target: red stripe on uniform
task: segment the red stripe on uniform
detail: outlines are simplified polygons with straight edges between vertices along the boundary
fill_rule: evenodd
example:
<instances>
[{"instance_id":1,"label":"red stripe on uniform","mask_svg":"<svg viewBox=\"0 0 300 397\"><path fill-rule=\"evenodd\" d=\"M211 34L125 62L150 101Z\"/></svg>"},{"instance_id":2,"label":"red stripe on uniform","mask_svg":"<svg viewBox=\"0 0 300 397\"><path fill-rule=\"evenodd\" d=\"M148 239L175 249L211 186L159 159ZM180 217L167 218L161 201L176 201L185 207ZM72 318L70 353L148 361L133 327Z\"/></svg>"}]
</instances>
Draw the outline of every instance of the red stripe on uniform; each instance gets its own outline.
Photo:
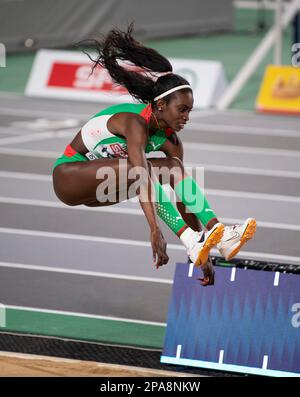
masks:
<instances>
[{"instance_id":1,"label":"red stripe on uniform","mask_svg":"<svg viewBox=\"0 0 300 397\"><path fill-rule=\"evenodd\" d=\"M65 147L64 155L68 157L71 157L77 153L78 152L74 150L70 145L71 144L67 145L66 149Z\"/></svg>"},{"instance_id":2,"label":"red stripe on uniform","mask_svg":"<svg viewBox=\"0 0 300 397\"><path fill-rule=\"evenodd\" d=\"M185 225L175 234L179 237L180 237L180 236L188 227L189 226Z\"/></svg>"},{"instance_id":3,"label":"red stripe on uniform","mask_svg":"<svg viewBox=\"0 0 300 397\"><path fill-rule=\"evenodd\" d=\"M150 120L152 113L152 107L150 103L149 105L148 105L144 108L140 114L146 121L148 124L150 121Z\"/></svg>"}]
</instances>

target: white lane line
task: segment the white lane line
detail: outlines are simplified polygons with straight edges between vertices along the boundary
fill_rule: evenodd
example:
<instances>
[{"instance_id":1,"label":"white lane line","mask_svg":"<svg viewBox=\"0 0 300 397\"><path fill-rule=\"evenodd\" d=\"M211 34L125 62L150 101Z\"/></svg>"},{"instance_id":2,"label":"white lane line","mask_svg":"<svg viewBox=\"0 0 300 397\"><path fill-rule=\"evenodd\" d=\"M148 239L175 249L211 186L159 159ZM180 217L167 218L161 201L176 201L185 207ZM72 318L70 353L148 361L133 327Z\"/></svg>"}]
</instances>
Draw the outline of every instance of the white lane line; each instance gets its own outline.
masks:
<instances>
[{"instance_id":1,"label":"white lane line","mask_svg":"<svg viewBox=\"0 0 300 397\"><path fill-rule=\"evenodd\" d=\"M288 196L272 194L258 193L249 192L233 191L229 190L207 189L203 189L203 191L206 195L215 196L235 198L241 198L257 200L265 200L283 202L300 203L300 197L292 196ZM52 176L50 175L31 173L27 173L7 171L0 171L0 178L12 178L24 180L36 180L52 182Z\"/></svg>"},{"instance_id":2,"label":"white lane line","mask_svg":"<svg viewBox=\"0 0 300 397\"><path fill-rule=\"evenodd\" d=\"M52 232L48 232L37 230L16 229L12 228L4 228L0 227L0 233L21 235L30 236L52 238L66 239L73 240L86 241L99 243L114 244L143 247L151 247L150 242L133 240L126 239L112 238L103 237L86 235L63 233ZM179 251L185 250L184 246L176 244L168 244L168 248Z\"/></svg>"},{"instance_id":3,"label":"white lane line","mask_svg":"<svg viewBox=\"0 0 300 397\"><path fill-rule=\"evenodd\" d=\"M274 286L278 286L279 284L280 272L275 272L274 281Z\"/></svg>"},{"instance_id":4,"label":"white lane line","mask_svg":"<svg viewBox=\"0 0 300 397\"><path fill-rule=\"evenodd\" d=\"M20 205L25 205L43 207L65 209L79 211L92 211L112 213L131 215L140 215L138 216L145 215L141 209L135 208L113 207L115 208L105 207L87 207L83 205L78 206L68 206L60 202L53 201L39 200L29 199L25 199L10 197L0 197L0 203L4 203Z\"/></svg>"},{"instance_id":5,"label":"white lane line","mask_svg":"<svg viewBox=\"0 0 300 397\"><path fill-rule=\"evenodd\" d=\"M10 197L6 197L0 196L0 203L22 205L34 206L43 207L64 209L74 211L89 211L106 213L110 213L130 215L144 216L142 209L136 208L129 208L118 206L91 207L87 207L83 205L78 206L68 206L60 202L51 201L20 198ZM292 224L287 224L272 222L258 221L258 227L262 228L281 229L287 230L300 231L300 225ZM220 221L226 224L242 224L244 221L244 219L232 218L227 218L219 217Z\"/></svg>"},{"instance_id":6,"label":"white lane line","mask_svg":"<svg viewBox=\"0 0 300 397\"><path fill-rule=\"evenodd\" d=\"M79 123L77 119L68 119L62 120L56 121L58 120L52 120L45 118L38 118L31 121L14 121L9 124L13 127L22 129L22 128L26 129L30 131L45 131L63 130L67 129L74 133L74 127L78 127Z\"/></svg>"},{"instance_id":7,"label":"white lane line","mask_svg":"<svg viewBox=\"0 0 300 397\"><path fill-rule=\"evenodd\" d=\"M86 271L73 269L53 267L48 267L44 266L23 264L18 263L4 262L0 262L0 267L3 267L19 269L32 270L50 272L59 273L79 275L89 276L114 279L136 281L167 284L173 284L173 281L168 279L154 278L147 277L131 276L119 274L108 273L92 271Z\"/></svg>"},{"instance_id":8,"label":"white lane line","mask_svg":"<svg viewBox=\"0 0 300 397\"><path fill-rule=\"evenodd\" d=\"M290 150L277 149L257 148L253 148L238 146L222 145L212 144L190 143L184 143L184 147L190 150L198 150L212 151L214 152L219 151L228 153L229 152L238 153L257 154L265 156L268 155L278 157L278 156L289 157L300 157L300 151ZM61 130L48 132L41 132L33 134L29 134L20 136L0 139L0 142L2 145L12 143L18 143L17 137L22 143L24 138L24 142L31 137L33 141L35 137L37 138L46 134L50 134L49 138L56 137L56 136L65 137L73 136L74 131L69 131L65 130ZM22 150L26 153L31 149L18 149L19 151ZM51 158L53 152L49 151L44 152L49 153ZM60 152L56 152L58 156Z\"/></svg>"},{"instance_id":9,"label":"white lane line","mask_svg":"<svg viewBox=\"0 0 300 397\"><path fill-rule=\"evenodd\" d=\"M223 363L224 355L224 350L220 350L219 354L219 358L218 363L221 364Z\"/></svg>"},{"instance_id":10,"label":"white lane line","mask_svg":"<svg viewBox=\"0 0 300 397\"><path fill-rule=\"evenodd\" d=\"M63 147L61 152L48 151L36 150L28 149L10 148L0 147L0 154L6 154L16 156L20 156L33 157L54 159L62 155L64 149Z\"/></svg>"},{"instance_id":11,"label":"white lane line","mask_svg":"<svg viewBox=\"0 0 300 397\"><path fill-rule=\"evenodd\" d=\"M185 163L185 166L192 167L199 167L204 168L205 171L219 172L224 174L229 173L239 174L256 175L268 176L290 178L300 178L300 172L288 171L279 171L269 170L254 168L232 166L216 165L205 165L205 167L200 163ZM26 149L10 148L0 147L0 154L6 154L16 156L36 157L41 158L51 158L55 159L61 155L63 151L59 152Z\"/></svg>"},{"instance_id":12,"label":"white lane line","mask_svg":"<svg viewBox=\"0 0 300 397\"><path fill-rule=\"evenodd\" d=\"M4 135L15 136L21 136L26 135L26 132L21 133L14 131L10 131L10 128L8 127L6 128L0 127L0 134Z\"/></svg>"},{"instance_id":13,"label":"white lane line","mask_svg":"<svg viewBox=\"0 0 300 397\"><path fill-rule=\"evenodd\" d=\"M255 127L247 125L238 125L199 123L191 121L189 127L208 131L243 134L249 134L266 135L288 137L299 137L300 135L299 130L289 129L275 129L260 127ZM0 114L6 115L43 116L52 116L66 118L64 117L78 118L78 120L84 120L92 116L96 112L79 113L75 111L73 112L65 112L31 109L18 109L0 106ZM221 112L209 111L205 112L201 111L198 112L194 111L195 118L214 115L214 114L218 114ZM242 112L248 114L255 114L251 112L248 113ZM231 110L232 113L237 113L232 110ZM2 96L1 94L0 101ZM227 113L220 113L223 114Z\"/></svg>"},{"instance_id":14,"label":"white lane line","mask_svg":"<svg viewBox=\"0 0 300 397\"><path fill-rule=\"evenodd\" d=\"M76 312L62 311L46 309L18 306L10 305L6 305L4 306L8 309L25 311L42 312L40 313L54 314L72 316L88 318L99 319L109 320L114 321L129 322L131 323L142 324L158 326L166 326L166 323L155 322L140 320L126 318L114 317L98 315L84 313Z\"/></svg>"},{"instance_id":15,"label":"white lane line","mask_svg":"<svg viewBox=\"0 0 300 397\"><path fill-rule=\"evenodd\" d=\"M22 136L27 135L31 133L32 132L28 130L24 130L19 128L13 128L11 125L7 126L0 125L0 134L5 134L11 136Z\"/></svg>"},{"instance_id":16,"label":"white lane line","mask_svg":"<svg viewBox=\"0 0 300 397\"><path fill-rule=\"evenodd\" d=\"M209 171L222 173L227 174L225 173L241 174L252 175L269 176L273 177L294 178L300 178L300 172L296 171L291 171L273 170L257 168L247 167L232 166L220 165L207 165L203 166L203 164L197 163L185 163L185 167L200 167L204 169L204 171Z\"/></svg>"},{"instance_id":17,"label":"white lane line","mask_svg":"<svg viewBox=\"0 0 300 397\"><path fill-rule=\"evenodd\" d=\"M291 224L287 224L274 222L258 221L257 224L258 227L261 228L279 229L284 230L300 231L300 225ZM225 218L220 218L222 222L230 225L231 224L240 224L244 222L244 220L243 219Z\"/></svg>"},{"instance_id":18,"label":"white lane line","mask_svg":"<svg viewBox=\"0 0 300 397\"><path fill-rule=\"evenodd\" d=\"M0 145L7 145L12 144L29 142L34 141L34 142L54 138L62 138L69 137L74 135L74 132L71 133L67 131L63 130L58 130L60 131L54 131L40 132L31 134L14 137L4 138L0 139Z\"/></svg>"},{"instance_id":19,"label":"white lane line","mask_svg":"<svg viewBox=\"0 0 300 397\"><path fill-rule=\"evenodd\" d=\"M268 361L268 355L264 355L263 360L262 369L266 370L267 369Z\"/></svg>"},{"instance_id":20,"label":"white lane line","mask_svg":"<svg viewBox=\"0 0 300 397\"><path fill-rule=\"evenodd\" d=\"M114 244L144 247L151 248L150 242L141 241L124 239L100 237L87 235L74 234L51 232L36 230L9 228L0 227L0 233L6 234L27 236L34 237L39 237L65 239L101 243ZM252 251L242 251L237 254L237 258L265 260L269 260L280 263L290 263L300 265L300 257L284 255L280 255L271 253L264 253ZM177 244L168 244L168 250L185 251L185 247ZM217 249L212 249L210 254L219 256L219 253Z\"/></svg>"},{"instance_id":21,"label":"white lane line","mask_svg":"<svg viewBox=\"0 0 300 397\"><path fill-rule=\"evenodd\" d=\"M198 119L199 118L213 116L217 114L218 112L219 111L215 109L209 110L193 109L193 110L190 115L190 122L193 122L194 117L196 119Z\"/></svg>"},{"instance_id":22,"label":"white lane line","mask_svg":"<svg viewBox=\"0 0 300 397\"><path fill-rule=\"evenodd\" d=\"M233 282L235 281L236 271L236 267L232 267L231 274L231 276L230 281Z\"/></svg>"},{"instance_id":23,"label":"white lane line","mask_svg":"<svg viewBox=\"0 0 300 397\"><path fill-rule=\"evenodd\" d=\"M0 171L0 178L16 179L25 180L36 180L41 181L52 182L52 176L50 175L41 174L31 173L14 172L8 171Z\"/></svg>"},{"instance_id":24,"label":"white lane line","mask_svg":"<svg viewBox=\"0 0 300 397\"><path fill-rule=\"evenodd\" d=\"M52 116L56 118L60 117L64 119L64 118L68 117L69 118L76 118L79 120L83 120L92 117L94 113L93 112L89 113L79 113L75 111L73 112L66 112L48 111L44 110L28 109L18 109L18 110L1 106L0 110L0 114L5 115L29 116L35 117L36 116L40 117L41 116Z\"/></svg>"},{"instance_id":25,"label":"white lane line","mask_svg":"<svg viewBox=\"0 0 300 397\"><path fill-rule=\"evenodd\" d=\"M241 198L259 200L265 200L282 202L299 203L300 203L300 197L271 194L261 193L246 192L226 190L210 189L204 189L205 194L223 197L237 198ZM1 177L1 173L0 171L0 175Z\"/></svg>"},{"instance_id":26,"label":"white lane line","mask_svg":"<svg viewBox=\"0 0 300 397\"><path fill-rule=\"evenodd\" d=\"M296 157L296 158L300 157L300 151L296 150L279 149L267 148L255 147L239 146L215 144L203 143L187 142L183 142L184 148L188 148L189 150L193 150L209 152L209 151L216 152L220 152L228 154L229 153L236 153L241 154L239 153L249 154L260 155L264 157L267 156L272 156L276 157L280 156L285 157ZM300 139L300 132L299 137Z\"/></svg>"},{"instance_id":27,"label":"white lane line","mask_svg":"<svg viewBox=\"0 0 300 397\"><path fill-rule=\"evenodd\" d=\"M296 129L287 129L256 127L245 125L236 125L201 123L192 122L187 125L187 127L199 129L197 130L202 131L222 133L229 133L247 135L275 136L281 137L298 138L300 137L300 131Z\"/></svg>"},{"instance_id":28,"label":"white lane line","mask_svg":"<svg viewBox=\"0 0 300 397\"><path fill-rule=\"evenodd\" d=\"M194 268L194 263L191 262L189 265L188 277L192 277Z\"/></svg>"},{"instance_id":29,"label":"white lane line","mask_svg":"<svg viewBox=\"0 0 300 397\"><path fill-rule=\"evenodd\" d=\"M182 345L177 345L176 354L176 358L180 358L182 347Z\"/></svg>"}]
</instances>

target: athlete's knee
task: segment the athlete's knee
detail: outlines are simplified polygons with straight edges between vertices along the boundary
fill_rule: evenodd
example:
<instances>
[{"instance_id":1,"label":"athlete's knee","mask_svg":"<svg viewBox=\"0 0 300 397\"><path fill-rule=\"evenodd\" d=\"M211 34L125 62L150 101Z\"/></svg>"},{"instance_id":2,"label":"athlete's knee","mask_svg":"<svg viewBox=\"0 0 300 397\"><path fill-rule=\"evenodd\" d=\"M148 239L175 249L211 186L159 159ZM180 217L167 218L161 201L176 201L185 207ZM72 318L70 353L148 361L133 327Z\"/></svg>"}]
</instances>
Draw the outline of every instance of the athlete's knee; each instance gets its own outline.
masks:
<instances>
[{"instance_id":1,"label":"athlete's knee","mask_svg":"<svg viewBox=\"0 0 300 397\"><path fill-rule=\"evenodd\" d=\"M184 167L180 159L176 157L167 157L165 158L159 159L159 161L154 160L150 159L150 165L158 178L161 184L168 184L172 186L172 187L181 180L183 179L184 175Z\"/></svg>"},{"instance_id":2,"label":"athlete's knee","mask_svg":"<svg viewBox=\"0 0 300 397\"><path fill-rule=\"evenodd\" d=\"M182 171L184 170L184 166L180 158L173 156L175 157L156 158L152 158L147 160L149 166L151 166L155 168L166 168L164 167L171 169L176 167L180 169Z\"/></svg>"},{"instance_id":3,"label":"athlete's knee","mask_svg":"<svg viewBox=\"0 0 300 397\"><path fill-rule=\"evenodd\" d=\"M171 157L169 158L170 166L170 184L173 188L180 180L182 180L184 176L184 167L182 161L177 157Z\"/></svg>"}]
</instances>

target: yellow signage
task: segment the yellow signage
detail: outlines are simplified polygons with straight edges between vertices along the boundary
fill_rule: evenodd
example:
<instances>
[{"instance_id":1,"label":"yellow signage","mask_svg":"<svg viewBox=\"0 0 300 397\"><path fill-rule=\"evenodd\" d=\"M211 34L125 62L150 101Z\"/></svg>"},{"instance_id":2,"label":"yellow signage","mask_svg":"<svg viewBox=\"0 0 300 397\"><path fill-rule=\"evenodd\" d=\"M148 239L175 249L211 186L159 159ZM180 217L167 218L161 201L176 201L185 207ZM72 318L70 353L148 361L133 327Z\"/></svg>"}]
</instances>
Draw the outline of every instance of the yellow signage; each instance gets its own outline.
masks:
<instances>
[{"instance_id":1,"label":"yellow signage","mask_svg":"<svg viewBox=\"0 0 300 397\"><path fill-rule=\"evenodd\" d=\"M295 114L300 114L300 68L289 66L269 65L266 69L259 93L256 100L256 109L260 111L267 112Z\"/></svg>"}]
</instances>

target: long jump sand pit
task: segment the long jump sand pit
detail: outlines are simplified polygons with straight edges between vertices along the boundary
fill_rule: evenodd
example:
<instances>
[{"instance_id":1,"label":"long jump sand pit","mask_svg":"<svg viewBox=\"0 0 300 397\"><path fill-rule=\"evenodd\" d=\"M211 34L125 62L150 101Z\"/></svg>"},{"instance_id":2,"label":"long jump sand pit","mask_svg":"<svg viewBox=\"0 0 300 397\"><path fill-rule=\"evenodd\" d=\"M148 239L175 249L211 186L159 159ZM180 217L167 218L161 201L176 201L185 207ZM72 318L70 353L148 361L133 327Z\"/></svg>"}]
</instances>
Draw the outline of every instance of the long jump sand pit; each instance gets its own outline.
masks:
<instances>
[{"instance_id":1,"label":"long jump sand pit","mask_svg":"<svg viewBox=\"0 0 300 397\"><path fill-rule=\"evenodd\" d=\"M0 377L18 377L35 376L72 377L154 377L176 377L195 376L195 375L180 373L171 371L167 371L143 368L112 364L66 359L43 356L14 353L0 352Z\"/></svg>"}]
</instances>

